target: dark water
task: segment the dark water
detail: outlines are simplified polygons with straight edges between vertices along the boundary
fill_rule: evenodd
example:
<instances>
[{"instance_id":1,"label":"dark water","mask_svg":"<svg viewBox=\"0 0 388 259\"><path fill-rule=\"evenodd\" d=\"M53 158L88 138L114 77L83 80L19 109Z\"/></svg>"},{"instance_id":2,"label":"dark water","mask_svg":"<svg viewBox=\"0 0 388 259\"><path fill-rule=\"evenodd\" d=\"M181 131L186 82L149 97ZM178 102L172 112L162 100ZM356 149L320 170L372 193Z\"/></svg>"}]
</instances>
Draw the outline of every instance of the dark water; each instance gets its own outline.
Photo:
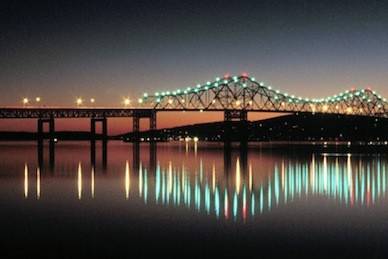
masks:
<instances>
[{"instance_id":1,"label":"dark water","mask_svg":"<svg viewBox=\"0 0 388 259\"><path fill-rule=\"evenodd\" d=\"M223 256L240 257L246 255L262 258L280 257L337 258L384 258L388 251L388 156L383 152L378 153L313 151L278 148L264 148L259 145L253 145L242 151L237 148L225 152L222 144L188 144L180 143L158 144L156 152L148 144L140 145L138 155L130 143L112 142L108 143L108 158L106 168L101 162L101 150L97 150L96 165L91 164L89 144L68 142L56 144L55 166L50 168L46 152L43 166L38 166L37 148L34 142L16 143L0 143L0 187L1 257L31 257L37 255L41 257L142 257L152 254L184 257Z\"/></svg>"}]
</instances>

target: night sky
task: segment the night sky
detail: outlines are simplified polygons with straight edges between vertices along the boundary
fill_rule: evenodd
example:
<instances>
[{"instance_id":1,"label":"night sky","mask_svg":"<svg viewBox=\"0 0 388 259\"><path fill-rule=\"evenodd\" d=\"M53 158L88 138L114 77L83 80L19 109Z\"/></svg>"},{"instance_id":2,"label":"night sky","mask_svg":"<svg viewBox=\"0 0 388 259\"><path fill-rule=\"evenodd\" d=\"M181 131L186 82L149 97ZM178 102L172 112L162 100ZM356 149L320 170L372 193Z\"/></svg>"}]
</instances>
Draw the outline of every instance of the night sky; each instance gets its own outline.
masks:
<instances>
[{"instance_id":1,"label":"night sky","mask_svg":"<svg viewBox=\"0 0 388 259\"><path fill-rule=\"evenodd\" d=\"M383 1L239 1L89 1L9 1L0 1L0 86L1 90L0 101L2 105L19 105L23 97L41 96L45 105L73 105L77 96L87 99L94 97L98 106L121 106L123 96L130 96L134 101L143 91L152 92L190 86L211 80L226 73L235 74L245 72L279 89L296 95L321 98L353 87L362 88L369 86L388 98L387 78L388 62L388 3ZM170 125L162 121L169 115L163 115L159 126ZM209 119L211 115L201 115Z\"/></svg>"}]
</instances>

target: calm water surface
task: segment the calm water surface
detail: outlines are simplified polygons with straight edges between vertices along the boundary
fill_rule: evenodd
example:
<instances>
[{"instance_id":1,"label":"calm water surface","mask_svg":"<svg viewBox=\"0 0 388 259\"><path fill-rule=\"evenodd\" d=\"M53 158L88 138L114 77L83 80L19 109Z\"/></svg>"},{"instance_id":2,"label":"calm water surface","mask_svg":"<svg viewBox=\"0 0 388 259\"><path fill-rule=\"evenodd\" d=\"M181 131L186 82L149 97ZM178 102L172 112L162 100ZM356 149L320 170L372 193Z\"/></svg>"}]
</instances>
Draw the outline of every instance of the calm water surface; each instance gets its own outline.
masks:
<instances>
[{"instance_id":1,"label":"calm water surface","mask_svg":"<svg viewBox=\"0 0 388 259\"><path fill-rule=\"evenodd\" d=\"M237 148L225 152L222 144L208 144L160 143L155 151L146 144L141 144L138 152L130 144L119 142L109 142L108 147L107 165L102 164L101 147L97 146L95 166L91 164L89 143L85 142L65 142L56 144L55 165L50 168L46 146L43 164L38 166L37 148L34 142L0 142L0 154L1 256L79 257L94 256L112 257L121 256L144 256L150 253L157 253L161 255L232 256L252 255L261 258L280 256L317 258L342 257L384 258L388 251L388 155L384 152L379 153L315 151L287 148L270 148L251 144L245 151Z\"/></svg>"}]
</instances>

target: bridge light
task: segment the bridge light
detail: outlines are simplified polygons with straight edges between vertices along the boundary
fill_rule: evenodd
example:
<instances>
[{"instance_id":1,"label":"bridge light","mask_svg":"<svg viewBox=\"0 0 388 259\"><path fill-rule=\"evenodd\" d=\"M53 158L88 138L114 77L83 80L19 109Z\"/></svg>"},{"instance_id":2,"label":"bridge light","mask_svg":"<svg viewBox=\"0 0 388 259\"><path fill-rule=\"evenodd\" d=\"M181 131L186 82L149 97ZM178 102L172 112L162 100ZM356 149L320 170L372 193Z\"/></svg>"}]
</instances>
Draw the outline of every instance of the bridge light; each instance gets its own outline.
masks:
<instances>
[{"instance_id":1,"label":"bridge light","mask_svg":"<svg viewBox=\"0 0 388 259\"><path fill-rule=\"evenodd\" d=\"M213 105L216 101L217 100L212 100Z\"/></svg>"},{"instance_id":2,"label":"bridge light","mask_svg":"<svg viewBox=\"0 0 388 259\"><path fill-rule=\"evenodd\" d=\"M155 96L159 96L159 93L157 92L155 92Z\"/></svg>"},{"instance_id":3,"label":"bridge light","mask_svg":"<svg viewBox=\"0 0 388 259\"><path fill-rule=\"evenodd\" d=\"M242 77L248 77L248 73L244 72L242 73Z\"/></svg>"},{"instance_id":4,"label":"bridge light","mask_svg":"<svg viewBox=\"0 0 388 259\"><path fill-rule=\"evenodd\" d=\"M141 103L139 104L143 103L143 99L141 98L139 98L138 101L138 103Z\"/></svg>"},{"instance_id":5,"label":"bridge light","mask_svg":"<svg viewBox=\"0 0 388 259\"><path fill-rule=\"evenodd\" d=\"M168 101L169 104L172 104L173 102L172 98L171 100L170 98Z\"/></svg>"},{"instance_id":6,"label":"bridge light","mask_svg":"<svg viewBox=\"0 0 388 259\"><path fill-rule=\"evenodd\" d=\"M253 103L251 99L248 103L249 105L253 105L251 104Z\"/></svg>"},{"instance_id":7,"label":"bridge light","mask_svg":"<svg viewBox=\"0 0 388 259\"><path fill-rule=\"evenodd\" d=\"M181 99L181 102L184 103L185 103L185 99Z\"/></svg>"},{"instance_id":8,"label":"bridge light","mask_svg":"<svg viewBox=\"0 0 388 259\"><path fill-rule=\"evenodd\" d=\"M251 81L255 81L255 78L253 77L251 77Z\"/></svg>"},{"instance_id":9,"label":"bridge light","mask_svg":"<svg viewBox=\"0 0 388 259\"><path fill-rule=\"evenodd\" d=\"M124 98L123 102L125 106L126 106L130 105L131 101L127 96L126 98Z\"/></svg>"},{"instance_id":10,"label":"bridge light","mask_svg":"<svg viewBox=\"0 0 388 259\"><path fill-rule=\"evenodd\" d=\"M35 100L38 104L41 100L41 98L40 97L36 97Z\"/></svg>"},{"instance_id":11,"label":"bridge light","mask_svg":"<svg viewBox=\"0 0 388 259\"><path fill-rule=\"evenodd\" d=\"M94 104L95 103L95 99L94 98L90 98L90 103Z\"/></svg>"},{"instance_id":12,"label":"bridge light","mask_svg":"<svg viewBox=\"0 0 388 259\"><path fill-rule=\"evenodd\" d=\"M157 98L156 101L158 103L160 103L161 99L159 98Z\"/></svg>"},{"instance_id":13,"label":"bridge light","mask_svg":"<svg viewBox=\"0 0 388 259\"><path fill-rule=\"evenodd\" d=\"M216 77L216 81L219 81L221 79L218 77Z\"/></svg>"},{"instance_id":14,"label":"bridge light","mask_svg":"<svg viewBox=\"0 0 388 259\"><path fill-rule=\"evenodd\" d=\"M241 103L238 99L236 102L236 106L239 106Z\"/></svg>"},{"instance_id":15,"label":"bridge light","mask_svg":"<svg viewBox=\"0 0 388 259\"><path fill-rule=\"evenodd\" d=\"M146 99L148 97L148 93L144 93L143 95Z\"/></svg>"},{"instance_id":16,"label":"bridge light","mask_svg":"<svg viewBox=\"0 0 388 259\"><path fill-rule=\"evenodd\" d=\"M328 105L323 105L322 110L324 112L326 112L328 109Z\"/></svg>"},{"instance_id":17,"label":"bridge light","mask_svg":"<svg viewBox=\"0 0 388 259\"><path fill-rule=\"evenodd\" d=\"M199 140L199 138L197 137L195 137L193 138L194 142L198 142Z\"/></svg>"},{"instance_id":18,"label":"bridge light","mask_svg":"<svg viewBox=\"0 0 388 259\"><path fill-rule=\"evenodd\" d=\"M349 107L346 109L347 113L352 113L353 111L351 107Z\"/></svg>"},{"instance_id":19,"label":"bridge light","mask_svg":"<svg viewBox=\"0 0 388 259\"><path fill-rule=\"evenodd\" d=\"M77 98L76 101L77 106L82 105L83 101L82 98Z\"/></svg>"},{"instance_id":20,"label":"bridge light","mask_svg":"<svg viewBox=\"0 0 388 259\"><path fill-rule=\"evenodd\" d=\"M23 105L25 105L29 103L29 99L27 98L23 98L22 101Z\"/></svg>"}]
</instances>

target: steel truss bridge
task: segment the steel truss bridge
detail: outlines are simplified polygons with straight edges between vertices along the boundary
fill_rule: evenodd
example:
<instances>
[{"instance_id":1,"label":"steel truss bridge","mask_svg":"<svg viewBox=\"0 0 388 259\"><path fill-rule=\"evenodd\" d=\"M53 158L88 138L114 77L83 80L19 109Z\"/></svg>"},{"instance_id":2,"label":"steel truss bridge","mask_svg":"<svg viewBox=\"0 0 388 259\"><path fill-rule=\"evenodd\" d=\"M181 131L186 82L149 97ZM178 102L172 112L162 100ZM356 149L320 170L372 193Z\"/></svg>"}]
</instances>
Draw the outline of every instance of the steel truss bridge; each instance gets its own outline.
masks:
<instances>
[{"instance_id":1,"label":"steel truss bridge","mask_svg":"<svg viewBox=\"0 0 388 259\"><path fill-rule=\"evenodd\" d=\"M260 112L326 114L337 114L353 116L388 117L388 103L386 99L370 89L354 89L321 99L312 99L299 97L274 89L270 86L266 86L263 82L257 82L255 78L244 75L238 76L225 76L221 78L216 78L215 81L190 87L168 91L157 92L152 95L145 93L138 100L137 107L111 108L92 108L80 107L62 108L34 107L0 108L0 119L38 119L38 135L43 137L43 126L46 122L49 126L49 136L53 136L55 131L54 120L58 118L91 118L91 136L95 135L96 123L102 123L102 132L103 138L107 138L107 118L120 117L133 119L133 131L138 133L140 119L145 118L149 119L151 131L156 129L157 112L195 111L202 112L224 112L224 121L239 120L246 121L248 112Z\"/></svg>"}]
</instances>

